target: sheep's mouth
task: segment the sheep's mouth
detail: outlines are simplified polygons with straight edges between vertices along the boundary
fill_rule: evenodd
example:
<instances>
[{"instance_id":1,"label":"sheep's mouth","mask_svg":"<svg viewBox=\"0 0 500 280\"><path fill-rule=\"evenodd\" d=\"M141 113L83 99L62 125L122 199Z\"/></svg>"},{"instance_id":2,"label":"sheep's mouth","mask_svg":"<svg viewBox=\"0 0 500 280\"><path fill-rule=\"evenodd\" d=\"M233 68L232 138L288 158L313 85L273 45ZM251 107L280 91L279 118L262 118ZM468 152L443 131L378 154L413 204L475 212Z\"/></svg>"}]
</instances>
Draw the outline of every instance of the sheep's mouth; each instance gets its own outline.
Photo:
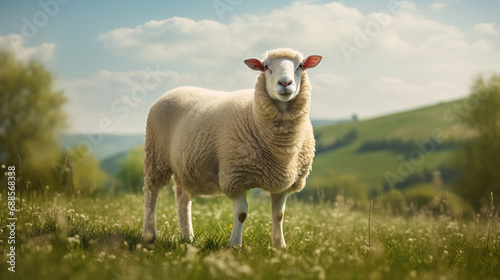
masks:
<instances>
[{"instance_id":1,"label":"sheep's mouth","mask_svg":"<svg viewBox=\"0 0 500 280\"><path fill-rule=\"evenodd\" d=\"M284 96L286 96L287 97L293 94L293 91L284 90L282 91L275 92L279 95Z\"/></svg>"},{"instance_id":2,"label":"sheep's mouth","mask_svg":"<svg viewBox=\"0 0 500 280\"><path fill-rule=\"evenodd\" d=\"M278 92L278 95L285 96L289 96L293 93L289 93L285 91L283 92Z\"/></svg>"}]
</instances>

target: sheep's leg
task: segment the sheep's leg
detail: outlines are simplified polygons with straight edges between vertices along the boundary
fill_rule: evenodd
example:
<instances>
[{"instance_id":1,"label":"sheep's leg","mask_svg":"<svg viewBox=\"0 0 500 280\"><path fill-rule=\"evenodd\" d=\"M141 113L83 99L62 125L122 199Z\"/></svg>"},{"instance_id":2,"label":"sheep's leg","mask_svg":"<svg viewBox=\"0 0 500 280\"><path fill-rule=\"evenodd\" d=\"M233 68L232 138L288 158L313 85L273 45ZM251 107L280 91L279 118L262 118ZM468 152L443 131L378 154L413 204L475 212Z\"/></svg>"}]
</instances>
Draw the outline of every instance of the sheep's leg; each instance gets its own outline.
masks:
<instances>
[{"instance_id":1,"label":"sheep's leg","mask_svg":"<svg viewBox=\"0 0 500 280\"><path fill-rule=\"evenodd\" d=\"M247 216L248 210L248 206L246 198L246 192L241 192L236 196L232 199L233 205L233 210L234 216L233 223L233 227L230 239L230 245L234 247L234 246L238 246L242 244L242 238L243 224Z\"/></svg>"},{"instance_id":2,"label":"sheep's leg","mask_svg":"<svg viewBox=\"0 0 500 280\"><path fill-rule=\"evenodd\" d=\"M179 230L181 234L181 237L190 242L194 236L193 232L191 214L191 205L192 203L190 195L185 191L183 191L181 187L176 185L175 190L176 200L178 213L179 223Z\"/></svg>"},{"instance_id":3,"label":"sheep's leg","mask_svg":"<svg viewBox=\"0 0 500 280\"><path fill-rule=\"evenodd\" d=\"M283 234L283 221L286 201L288 194L285 192L277 194L271 194L272 206L272 243L273 247L278 248L282 248L286 247L285 240Z\"/></svg>"},{"instance_id":4,"label":"sheep's leg","mask_svg":"<svg viewBox=\"0 0 500 280\"><path fill-rule=\"evenodd\" d=\"M149 242L153 242L157 239L156 218L156 207L157 199L159 192L159 188L149 187L151 188L144 188L144 219L142 237L144 241Z\"/></svg>"}]
</instances>

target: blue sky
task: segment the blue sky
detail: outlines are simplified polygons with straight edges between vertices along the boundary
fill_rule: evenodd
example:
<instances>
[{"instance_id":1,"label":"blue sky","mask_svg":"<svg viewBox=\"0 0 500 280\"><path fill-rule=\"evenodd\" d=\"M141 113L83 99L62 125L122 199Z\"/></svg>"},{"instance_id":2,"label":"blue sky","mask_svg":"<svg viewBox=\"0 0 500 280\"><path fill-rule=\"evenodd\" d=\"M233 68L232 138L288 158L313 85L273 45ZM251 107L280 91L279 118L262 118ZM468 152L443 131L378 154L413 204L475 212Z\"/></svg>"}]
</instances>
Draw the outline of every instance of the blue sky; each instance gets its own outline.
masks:
<instances>
[{"instance_id":1,"label":"blue sky","mask_svg":"<svg viewBox=\"0 0 500 280\"><path fill-rule=\"evenodd\" d=\"M500 72L499 1L436 0L432 1L261 1L239 0L173 1L84 1L42 0L38 1L0 1L0 47L14 50L18 59L38 58L57 75L57 86L64 89L70 100L66 108L71 119L71 132L83 132L142 133L149 106L163 93L176 86L193 85L228 90L253 87L257 74L241 63L247 57L260 57L268 49L285 46L294 48L306 54L320 54L325 57L319 67L310 70L313 92L311 116L315 118L346 118L355 113L363 119L466 96L473 78L482 73Z\"/></svg>"}]
</instances>

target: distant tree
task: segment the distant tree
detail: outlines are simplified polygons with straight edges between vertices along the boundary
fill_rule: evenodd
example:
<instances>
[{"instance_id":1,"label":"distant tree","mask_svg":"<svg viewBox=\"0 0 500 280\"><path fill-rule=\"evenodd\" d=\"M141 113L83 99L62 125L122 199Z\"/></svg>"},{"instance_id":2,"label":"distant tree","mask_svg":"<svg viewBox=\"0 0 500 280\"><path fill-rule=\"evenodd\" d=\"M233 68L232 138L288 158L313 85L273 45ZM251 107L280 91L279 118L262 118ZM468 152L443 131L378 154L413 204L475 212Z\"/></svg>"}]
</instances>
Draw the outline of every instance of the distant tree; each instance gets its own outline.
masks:
<instances>
[{"instance_id":1,"label":"distant tree","mask_svg":"<svg viewBox=\"0 0 500 280\"><path fill-rule=\"evenodd\" d=\"M47 184L47 177L51 172L50 164L60 156L57 138L58 131L65 127L66 116L62 108L66 100L62 91L54 89L54 76L39 62L35 60L24 62L17 60L11 52L0 51L0 161L7 165L18 165L20 157L22 165L23 177L29 179Z\"/></svg>"},{"instance_id":2,"label":"distant tree","mask_svg":"<svg viewBox=\"0 0 500 280\"><path fill-rule=\"evenodd\" d=\"M457 108L457 121L461 119L463 123L473 129L477 132L477 136L469 141L462 144L455 159L455 163L463 170L459 177L457 182L454 187L455 192L470 202L472 206L478 209L486 202L490 195L490 191L494 193L496 197L500 197L500 81L500 75L495 74L488 79L481 77L476 80L472 88L472 92L469 98L464 102L462 107Z\"/></svg>"},{"instance_id":3,"label":"distant tree","mask_svg":"<svg viewBox=\"0 0 500 280\"><path fill-rule=\"evenodd\" d=\"M354 122L358 121L358 117L357 114L354 113L352 116L352 121Z\"/></svg>"},{"instance_id":4,"label":"distant tree","mask_svg":"<svg viewBox=\"0 0 500 280\"><path fill-rule=\"evenodd\" d=\"M97 194L101 191L108 180L108 176L104 171L100 169L100 161L92 154L81 153L81 150L75 147L71 149L66 150L57 163L57 168L54 169L58 174L58 178L61 184L61 188L55 190L74 195L93 195Z\"/></svg>"},{"instance_id":5,"label":"distant tree","mask_svg":"<svg viewBox=\"0 0 500 280\"><path fill-rule=\"evenodd\" d=\"M336 149L343 147L352 143L358 138L358 133L356 129L351 129L350 131L336 139L332 144L326 145L318 143L321 136L318 132L315 136L317 142L316 147L316 153L317 155L323 153Z\"/></svg>"},{"instance_id":6,"label":"distant tree","mask_svg":"<svg viewBox=\"0 0 500 280\"><path fill-rule=\"evenodd\" d=\"M136 192L140 192L142 190L144 179L143 166L144 150L142 146L138 146L130 150L127 155L125 159L121 162L121 170L118 175L118 179L121 189L128 191Z\"/></svg>"}]
</instances>

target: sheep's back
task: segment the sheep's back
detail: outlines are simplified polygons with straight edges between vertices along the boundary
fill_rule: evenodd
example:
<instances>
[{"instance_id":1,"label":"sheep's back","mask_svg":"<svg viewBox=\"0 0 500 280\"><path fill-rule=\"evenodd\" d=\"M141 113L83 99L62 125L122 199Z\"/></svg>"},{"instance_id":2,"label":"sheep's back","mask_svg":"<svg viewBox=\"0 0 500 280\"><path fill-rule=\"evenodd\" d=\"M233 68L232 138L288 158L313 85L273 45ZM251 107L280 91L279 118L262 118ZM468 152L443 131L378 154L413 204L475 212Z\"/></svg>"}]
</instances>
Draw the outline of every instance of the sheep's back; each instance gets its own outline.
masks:
<instances>
[{"instance_id":1,"label":"sheep's back","mask_svg":"<svg viewBox=\"0 0 500 280\"><path fill-rule=\"evenodd\" d=\"M155 102L150 110L146 132L146 142L151 141L155 142L155 151L161 151L161 157L166 161L174 174L174 180L188 188L211 185L218 185L218 159L217 155L218 145L221 135L227 132L228 121L237 121L251 105L254 90L243 90L235 92L228 92L216 91L195 87L183 87L174 89L166 93ZM213 189L207 190L205 186L205 190L191 190L192 194L210 194L205 192L213 192Z\"/></svg>"}]
</instances>

